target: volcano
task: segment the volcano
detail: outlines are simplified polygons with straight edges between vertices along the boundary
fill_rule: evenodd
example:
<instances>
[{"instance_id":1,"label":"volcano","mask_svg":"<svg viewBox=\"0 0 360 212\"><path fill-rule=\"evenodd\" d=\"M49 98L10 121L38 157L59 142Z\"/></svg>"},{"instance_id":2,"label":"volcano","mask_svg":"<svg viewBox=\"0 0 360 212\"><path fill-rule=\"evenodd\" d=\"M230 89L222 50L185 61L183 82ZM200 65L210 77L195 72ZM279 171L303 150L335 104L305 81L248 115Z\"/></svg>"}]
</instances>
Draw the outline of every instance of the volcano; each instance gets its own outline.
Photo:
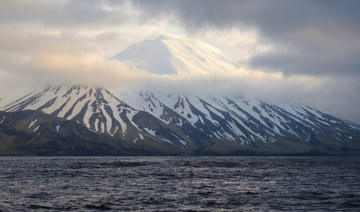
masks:
<instances>
[{"instance_id":1,"label":"volcano","mask_svg":"<svg viewBox=\"0 0 360 212\"><path fill-rule=\"evenodd\" d=\"M80 136L82 140L99 138L96 142L110 143L111 154L180 155L360 155L360 125L340 119L310 107L298 104L280 103L269 103L253 97L249 98L242 95L220 94L196 94L189 92L173 92L160 89L155 86L132 88L110 89L76 85L60 85L47 87L30 93L19 99L4 106L0 119L1 141L6 138L7 145L18 140L9 133L16 130L24 135L22 140L40 140L56 142L56 136L45 138L38 134L44 126L48 127L46 120L66 120L88 130L87 134ZM218 49L199 40L176 36L161 36L153 40L148 40L132 45L112 58L157 75L184 76L219 75L232 72L237 69ZM30 110L39 112L31 114L32 118L16 120L12 114ZM61 130L53 127L52 134L61 134ZM59 154L76 154L76 152L63 151ZM5 148L0 149L5 154L10 152ZM13 148L11 152L20 152ZM101 154L106 154L102 148ZM41 119L43 124L36 121Z\"/></svg>"}]
</instances>

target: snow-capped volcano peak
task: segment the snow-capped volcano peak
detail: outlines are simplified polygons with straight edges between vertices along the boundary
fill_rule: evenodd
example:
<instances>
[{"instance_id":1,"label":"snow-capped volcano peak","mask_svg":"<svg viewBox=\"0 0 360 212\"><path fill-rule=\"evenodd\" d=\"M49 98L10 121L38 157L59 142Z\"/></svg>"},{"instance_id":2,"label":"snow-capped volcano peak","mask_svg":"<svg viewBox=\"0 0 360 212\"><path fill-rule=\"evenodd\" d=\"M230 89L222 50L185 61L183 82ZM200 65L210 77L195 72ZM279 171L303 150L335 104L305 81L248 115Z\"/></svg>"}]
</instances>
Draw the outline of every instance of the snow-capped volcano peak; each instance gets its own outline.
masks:
<instances>
[{"instance_id":1,"label":"snow-capped volcano peak","mask_svg":"<svg viewBox=\"0 0 360 212\"><path fill-rule=\"evenodd\" d=\"M159 74L166 74L171 75L175 74L180 75L195 75L218 74L223 74L235 70L235 66L216 48L199 40L190 38L185 36L173 35L163 35L153 40L146 40L131 46L113 57L115 59L129 63L134 66L145 70L150 73Z\"/></svg>"},{"instance_id":2,"label":"snow-capped volcano peak","mask_svg":"<svg viewBox=\"0 0 360 212\"><path fill-rule=\"evenodd\" d=\"M53 119L58 122L65 118L77 125L82 125L82 131L91 132L91 138L98 134L101 139L109 139L112 148L129 149L137 154L152 154L157 151L163 154L224 154L246 154L250 151L254 154L342 154L346 151L360 155L360 126L321 112L306 106L284 103L267 103L260 100L227 93L205 92L197 93L174 89L162 88L147 82L142 85L131 86L110 90L104 88L66 85L52 86L30 93L0 109L5 111L0 117L0 141L3 132L8 133L10 138L15 131L4 128L4 123L14 126L13 121L9 122L7 115L13 113L18 117L17 111L32 110L40 111L50 115L48 119ZM219 50L201 41L181 36L160 36L159 38L134 44L113 58L129 62L153 74L160 74L186 76L226 74L226 72L235 70L233 64L223 56ZM25 127L24 140L46 128L34 116L23 121L19 126ZM42 133L43 139L62 138L71 134L72 130L64 132L56 122L49 134Z\"/></svg>"}]
</instances>

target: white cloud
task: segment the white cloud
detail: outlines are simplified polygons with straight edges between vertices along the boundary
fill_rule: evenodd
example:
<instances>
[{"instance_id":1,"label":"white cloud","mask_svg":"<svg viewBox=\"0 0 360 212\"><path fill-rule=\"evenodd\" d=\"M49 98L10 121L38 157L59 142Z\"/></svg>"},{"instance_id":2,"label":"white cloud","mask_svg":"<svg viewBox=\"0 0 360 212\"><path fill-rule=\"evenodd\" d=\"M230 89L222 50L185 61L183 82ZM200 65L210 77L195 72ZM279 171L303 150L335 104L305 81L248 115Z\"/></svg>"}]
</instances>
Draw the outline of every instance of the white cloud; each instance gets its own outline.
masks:
<instances>
[{"instance_id":1,"label":"white cloud","mask_svg":"<svg viewBox=\"0 0 360 212\"><path fill-rule=\"evenodd\" d=\"M246 65L251 58L259 54L269 52L272 48L271 43L260 36L258 32L254 29L244 27L238 28L223 29L211 28L210 27L203 30L199 30L195 32L190 32L196 37L218 48L232 61L237 65L242 66Z\"/></svg>"}]
</instances>

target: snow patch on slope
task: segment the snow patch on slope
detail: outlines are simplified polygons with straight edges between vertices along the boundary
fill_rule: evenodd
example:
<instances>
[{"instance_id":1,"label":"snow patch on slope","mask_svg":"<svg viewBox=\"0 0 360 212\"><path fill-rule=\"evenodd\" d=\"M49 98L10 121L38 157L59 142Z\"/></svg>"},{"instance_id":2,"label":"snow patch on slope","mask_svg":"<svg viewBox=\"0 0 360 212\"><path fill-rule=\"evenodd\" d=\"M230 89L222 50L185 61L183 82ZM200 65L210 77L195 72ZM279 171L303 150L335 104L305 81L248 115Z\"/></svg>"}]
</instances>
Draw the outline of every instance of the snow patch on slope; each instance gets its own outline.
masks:
<instances>
[{"instance_id":1,"label":"snow patch on slope","mask_svg":"<svg viewBox=\"0 0 360 212\"><path fill-rule=\"evenodd\" d=\"M33 122L32 120L28 127L28 129L32 127L38 120L37 117Z\"/></svg>"}]
</instances>

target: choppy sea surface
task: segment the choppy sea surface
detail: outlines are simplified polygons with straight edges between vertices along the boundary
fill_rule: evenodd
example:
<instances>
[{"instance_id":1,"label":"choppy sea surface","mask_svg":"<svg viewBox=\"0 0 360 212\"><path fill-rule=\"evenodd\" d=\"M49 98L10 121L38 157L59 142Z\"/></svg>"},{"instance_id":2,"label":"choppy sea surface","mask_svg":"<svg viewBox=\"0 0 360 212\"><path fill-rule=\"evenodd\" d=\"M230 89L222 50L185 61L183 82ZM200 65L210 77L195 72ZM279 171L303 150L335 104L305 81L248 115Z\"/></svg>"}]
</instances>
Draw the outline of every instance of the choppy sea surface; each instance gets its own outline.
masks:
<instances>
[{"instance_id":1,"label":"choppy sea surface","mask_svg":"<svg viewBox=\"0 0 360 212\"><path fill-rule=\"evenodd\" d=\"M354 157L0 157L0 211L360 211L360 157Z\"/></svg>"}]
</instances>

